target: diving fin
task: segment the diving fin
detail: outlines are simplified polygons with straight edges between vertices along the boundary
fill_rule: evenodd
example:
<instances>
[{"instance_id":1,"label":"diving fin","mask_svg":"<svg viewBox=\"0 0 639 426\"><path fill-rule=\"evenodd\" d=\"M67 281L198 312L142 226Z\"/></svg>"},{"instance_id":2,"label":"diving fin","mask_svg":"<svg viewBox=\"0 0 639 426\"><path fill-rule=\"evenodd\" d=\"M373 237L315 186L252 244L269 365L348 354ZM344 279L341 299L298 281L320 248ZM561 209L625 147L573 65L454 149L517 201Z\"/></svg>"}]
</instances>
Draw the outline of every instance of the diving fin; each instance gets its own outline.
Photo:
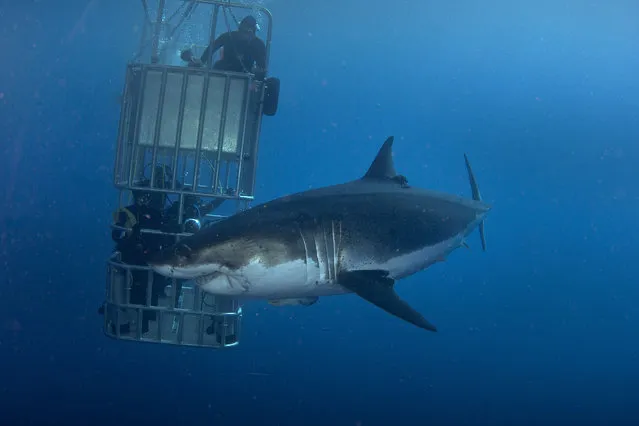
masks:
<instances>
[{"instance_id":1,"label":"diving fin","mask_svg":"<svg viewBox=\"0 0 639 426\"><path fill-rule=\"evenodd\" d=\"M482 201L482 200L478 185L467 156L464 152L465 163L469 177L470 184L471 186L472 196L475 201ZM479 232L483 251L486 251L486 246L485 225L483 219L479 225Z\"/></svg>"},{"instance_id":2,"label":"diving fin","mask_svg":"<svg viewBox=\"0 0 639 426\"><path fill-rule=\"evenodd\" d=\"M381 270L360 270L356 271L343 272L338 275L338 283L347 289L355 293L362 298L391 314L416 326L426 330L436 332L436 327L430 323L418 312L400 298L394 290L394 280L388 277L388 272Z\"/></svg>"}]
</instances>

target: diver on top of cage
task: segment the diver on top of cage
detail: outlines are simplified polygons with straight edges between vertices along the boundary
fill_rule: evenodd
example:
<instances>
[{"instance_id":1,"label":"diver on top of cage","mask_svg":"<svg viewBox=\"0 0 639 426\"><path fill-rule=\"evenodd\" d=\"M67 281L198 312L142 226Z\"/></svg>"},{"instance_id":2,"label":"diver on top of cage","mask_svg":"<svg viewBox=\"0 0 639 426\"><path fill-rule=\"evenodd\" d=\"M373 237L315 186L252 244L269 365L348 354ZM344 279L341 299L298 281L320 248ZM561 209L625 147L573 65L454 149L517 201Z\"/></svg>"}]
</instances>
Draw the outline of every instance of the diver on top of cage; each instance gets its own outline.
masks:
<instances>
[{"instance_id":1,"label":"diver on top of cage","mask_svg":"<svg viewBox=\"0 0 639 426\"><path fill-rule=\"evenodd\" d=\"M249 15L242 19L237 30L223 33L211 44L207 47L200 58L195 58L192 51L188 49L181 52L181 58L192 66L202 66L208 63L214 54L218 49L223 48L223 54L221 59L215 62L213 69L226 71L250 73L253 69L253 65L256 65L255 75L257 80L263 80L266 73L266 46L263 40L255 35L259 27L255 18Z\"/></svg>"}]
</instances>

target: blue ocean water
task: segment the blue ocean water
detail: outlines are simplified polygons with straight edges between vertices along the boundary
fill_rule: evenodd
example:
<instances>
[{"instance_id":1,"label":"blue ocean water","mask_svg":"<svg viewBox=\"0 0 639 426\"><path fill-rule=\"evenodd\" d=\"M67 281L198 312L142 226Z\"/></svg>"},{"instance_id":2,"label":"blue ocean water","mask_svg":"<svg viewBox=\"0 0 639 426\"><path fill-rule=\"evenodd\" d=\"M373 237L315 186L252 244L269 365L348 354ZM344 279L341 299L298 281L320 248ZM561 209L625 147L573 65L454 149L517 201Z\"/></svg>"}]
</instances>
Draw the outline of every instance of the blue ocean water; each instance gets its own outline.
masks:
<instances>
[{"instance_id":1,"label":"blue ocean water","mask_svg":"<svg viewBox=\"0 0 639 426\"><path fill-rule=\"evenodd\" d=\"M488 251L483 254L476 233L468 239L472 250L459 250L447 260L398 283L398 292L438 327L439 333L427 333L394 318L353 295L325 298L311 307L273 307L259 301L245 304L242 341L236 350L215 351L113 341L104 336L96 310L104 297L105 261L112 249L109 224L116 200L112 174L124 68L138 42L142 10L139 1L0 1L0 116L2 203L0 221L0 425L118 424L403 426L410 425L639 425L639 288L636 277L639 158L639 5L630 1L422 1L264 1L274 17L270 73L283 81L278 114L264 120L260 144L257 201L356 178L365 172L385 137L395 135L395 167L415 185L471 196L462 155L468 153L486 201L494 206L487 219Z\"/></svg>"}]
</instances>

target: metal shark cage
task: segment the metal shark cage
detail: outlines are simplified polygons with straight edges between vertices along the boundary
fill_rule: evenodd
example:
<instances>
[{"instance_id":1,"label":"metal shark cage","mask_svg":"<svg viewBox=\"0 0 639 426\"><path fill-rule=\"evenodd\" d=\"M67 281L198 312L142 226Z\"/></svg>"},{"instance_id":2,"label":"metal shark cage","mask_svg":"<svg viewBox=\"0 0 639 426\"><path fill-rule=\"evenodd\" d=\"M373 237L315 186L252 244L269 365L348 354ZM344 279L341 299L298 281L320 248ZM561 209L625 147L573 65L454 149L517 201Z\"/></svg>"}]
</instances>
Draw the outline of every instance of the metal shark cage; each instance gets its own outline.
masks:
<instances>
[{"instance_id":1,"label":"metal shark cage","mask_svg":"<svg viewBox=\"0 0 639 426\"><path fill-rule=\"evenodd\" d=\"M144 238L157 238L165 246L195 232L210 223L247 208L254 197L258 149L262 115L275 115L279 88L272 79L257 80L254 73L235 73L175 64L179 49L187 45L193 49L204 49L219 33L236 29L238 15L254 14L261 25L267 24L266 35L259 31L267 47L267 65L270 48L272 15L262 6L211 0L180 1L172 17L168 18L169 1L159 0L154 17L147 2L142 0L146 19L141 31L142 39L136 56L127 66L118 133L113 185L119 190L119 213L134 203L135 196L146 195L164 212L173 211L171 228L166 217L160 230L140 227L134 217L124 226L115 221L118 214L114 214L113 231L131 235L136 231ZM107 261L106 299L104 306L104 334L115 339L203 347L223 348L239 345L242 311L237 300L209 295L192 282L166 278L155 273L147 265L127 263L122 252L115 250ZM150 57L150 62L141 61L142 57ZM139 296L142 287L144 297Z\"/></svg>"}]
</instances>

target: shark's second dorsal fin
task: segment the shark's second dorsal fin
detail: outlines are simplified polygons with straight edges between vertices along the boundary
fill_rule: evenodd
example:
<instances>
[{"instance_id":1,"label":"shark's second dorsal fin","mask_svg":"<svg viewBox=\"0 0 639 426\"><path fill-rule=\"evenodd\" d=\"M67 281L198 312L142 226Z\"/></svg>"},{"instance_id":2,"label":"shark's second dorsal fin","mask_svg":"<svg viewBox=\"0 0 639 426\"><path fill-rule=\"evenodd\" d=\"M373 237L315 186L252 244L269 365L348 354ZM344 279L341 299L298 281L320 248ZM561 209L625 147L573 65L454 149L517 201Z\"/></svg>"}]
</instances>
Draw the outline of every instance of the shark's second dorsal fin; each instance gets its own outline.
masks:
<instances>
[{"instance_id":1,"label":"shark's second dorsal fin","mask_svg":"<svg viewBox=\"0 0 639 426\"><path fill-rule=\"evenodd\" d=\"M395 138L391 135L383 144L367 172L363 177L363 179L392 179L396 177L396 173L392 156L392 145Z\"/></svg>"}]
</instances>

